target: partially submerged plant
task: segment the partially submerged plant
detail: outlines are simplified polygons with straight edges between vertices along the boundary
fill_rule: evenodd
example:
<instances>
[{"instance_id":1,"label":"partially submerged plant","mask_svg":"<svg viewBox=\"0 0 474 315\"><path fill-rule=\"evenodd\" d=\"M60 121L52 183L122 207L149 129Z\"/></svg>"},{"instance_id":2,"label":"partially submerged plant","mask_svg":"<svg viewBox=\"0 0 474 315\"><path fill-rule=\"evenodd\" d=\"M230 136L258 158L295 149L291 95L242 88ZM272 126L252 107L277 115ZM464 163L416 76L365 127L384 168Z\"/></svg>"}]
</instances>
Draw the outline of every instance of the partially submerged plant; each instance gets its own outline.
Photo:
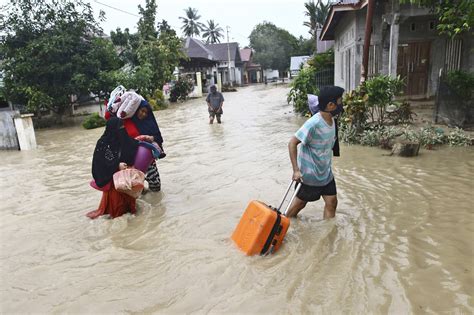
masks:
<instances>
[{"instance_id":1,"label":"partially submerged plant","mask_svg":"<svg viewBox=\"0 0 474 315\"><path fill-rule=\"evenodd\" d=\"M444 143L446 138L445 133L444 135L444 130L440 128L436 128L432 126L427 126L429 127L423 127L420 132L419 136L420 144L426 148L428 149L432 149L434 145L440 145Z\"/></svg>"},{"instance_id":2,"label":"partially submerged plant","mask_svg":"<svg viewBox=\"0 0 474 315\"><path fill-rule=\"evenodd\" d=\"M447 137L447 143L451 146L467 146L472 145L473 139L468 135L461 129L457 127L452 131L451 131Z\"/></svg>"}]
</instances>

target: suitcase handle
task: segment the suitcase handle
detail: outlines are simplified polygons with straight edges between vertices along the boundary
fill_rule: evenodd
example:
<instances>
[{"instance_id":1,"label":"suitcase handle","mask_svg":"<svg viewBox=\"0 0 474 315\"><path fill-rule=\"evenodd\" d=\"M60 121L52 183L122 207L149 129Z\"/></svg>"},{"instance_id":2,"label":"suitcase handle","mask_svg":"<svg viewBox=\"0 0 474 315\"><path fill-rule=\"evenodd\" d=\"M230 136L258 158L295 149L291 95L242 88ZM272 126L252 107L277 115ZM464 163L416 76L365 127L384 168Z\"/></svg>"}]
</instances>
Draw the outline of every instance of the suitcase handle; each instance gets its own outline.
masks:
<instances>
[{"instance_id":1,"label":"suitcase handle","mask_svg":"<svg viewBox=\"0 0 474 315\"><path fill-rule=\"evenodd\" d=\"M302 184L298 183L294 192L283 214L285 217L293 201L301 187L301 185ZM277 210L280 211L281 207L282 207L287 196L292 186L295 181L293 180L291 180L289 185L283 198Z\"/></svg>"}]
</instances>

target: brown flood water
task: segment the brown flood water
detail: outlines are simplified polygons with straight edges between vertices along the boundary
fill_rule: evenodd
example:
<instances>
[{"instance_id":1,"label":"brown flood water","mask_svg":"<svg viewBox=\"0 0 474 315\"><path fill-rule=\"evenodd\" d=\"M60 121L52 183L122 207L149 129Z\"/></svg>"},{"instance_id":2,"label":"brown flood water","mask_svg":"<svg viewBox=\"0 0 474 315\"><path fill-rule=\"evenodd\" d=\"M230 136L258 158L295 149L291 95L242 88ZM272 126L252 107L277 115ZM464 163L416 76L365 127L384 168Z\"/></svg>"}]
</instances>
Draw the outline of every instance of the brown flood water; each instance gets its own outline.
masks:
<instances>
[{"instance_id":1,"label":"brown flood water","mask_svg":"<svg viewBox=\"0 0 474 315\"><path fill-rule=\"evenodd\" d=\"M138 202L139 213L111 220L101 218L92 222L84 215L98 206L101 194L88 186L93 148L103 129L85 130L80 127L37 131L38 150L28 152L0 152L1 195L0 248L0 312L4 314L30 313L45 314L139 314L143 313L180 314L186 313L237 314L309 314L320 313L343 314L407 314L474 313L474 223L473 198L474 148L445 148L435 151L423 150L418 158L384 157L385 151L359 146L342 146L341 157L333 159L339 195L339 205L336 220L322 221L322 201L309 205L291 225L283 247L277 254L267 257L246 257L233 246L230 236L249 200L258 199L276 206L290 179L291 169L287 151L287 141L305 120L290 113L291 107L285 104L287 88L258 86L239 89L238 93L225 93L223 125L208 125L206 106L203 99L193 100L156 113L165 141L167 157L159 162L164 191L144 195Z\"/></svg>"}]
</instances>

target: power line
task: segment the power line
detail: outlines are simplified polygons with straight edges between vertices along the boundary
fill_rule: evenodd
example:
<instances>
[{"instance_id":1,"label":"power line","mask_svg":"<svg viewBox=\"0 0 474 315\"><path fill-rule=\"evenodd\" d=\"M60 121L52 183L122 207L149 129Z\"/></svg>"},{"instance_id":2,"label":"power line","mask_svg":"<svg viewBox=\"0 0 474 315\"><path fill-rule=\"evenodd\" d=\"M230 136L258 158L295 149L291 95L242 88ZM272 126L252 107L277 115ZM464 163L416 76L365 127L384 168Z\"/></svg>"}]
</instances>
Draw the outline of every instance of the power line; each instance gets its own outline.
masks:
<instances>
[{"instance_id":1,"label":"power line","mask_svg":"<svg viewBox=\"0 0 474 315\"><path fill-rule=\"evenodd\" d=\"M108 5L100 2L96 0L93 1L99 4L107 7L121 12L127 14L137 17L141 17L137 15L130 12L125 11L121 9Z\"/></svg>"}]
</instances>

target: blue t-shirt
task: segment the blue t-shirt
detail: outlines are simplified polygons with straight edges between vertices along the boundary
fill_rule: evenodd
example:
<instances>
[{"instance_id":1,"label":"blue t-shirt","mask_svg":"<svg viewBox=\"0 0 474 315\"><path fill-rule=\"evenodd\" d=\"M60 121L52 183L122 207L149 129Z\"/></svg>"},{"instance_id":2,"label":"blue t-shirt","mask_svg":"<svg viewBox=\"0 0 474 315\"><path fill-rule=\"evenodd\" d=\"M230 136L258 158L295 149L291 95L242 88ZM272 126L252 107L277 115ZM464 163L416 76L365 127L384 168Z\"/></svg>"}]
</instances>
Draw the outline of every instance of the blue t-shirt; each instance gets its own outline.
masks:
<instances>
[{"instance_id":1,"label":"blue t-shirt","mask_svg":"<svg viewBox=\"0 0 474 315\"><path fill-rule=\"evenodd\" d=\"M332 126L328 125L319 112L305 122L301 128L296 132L295 137L301 141L301 145L298 154L298 165L302 174L304 184L312 186L324 186L333 180L333 174L331 168L332 150L335 140L335 122L332 118Z\"/></svg>"}]
</instances>

